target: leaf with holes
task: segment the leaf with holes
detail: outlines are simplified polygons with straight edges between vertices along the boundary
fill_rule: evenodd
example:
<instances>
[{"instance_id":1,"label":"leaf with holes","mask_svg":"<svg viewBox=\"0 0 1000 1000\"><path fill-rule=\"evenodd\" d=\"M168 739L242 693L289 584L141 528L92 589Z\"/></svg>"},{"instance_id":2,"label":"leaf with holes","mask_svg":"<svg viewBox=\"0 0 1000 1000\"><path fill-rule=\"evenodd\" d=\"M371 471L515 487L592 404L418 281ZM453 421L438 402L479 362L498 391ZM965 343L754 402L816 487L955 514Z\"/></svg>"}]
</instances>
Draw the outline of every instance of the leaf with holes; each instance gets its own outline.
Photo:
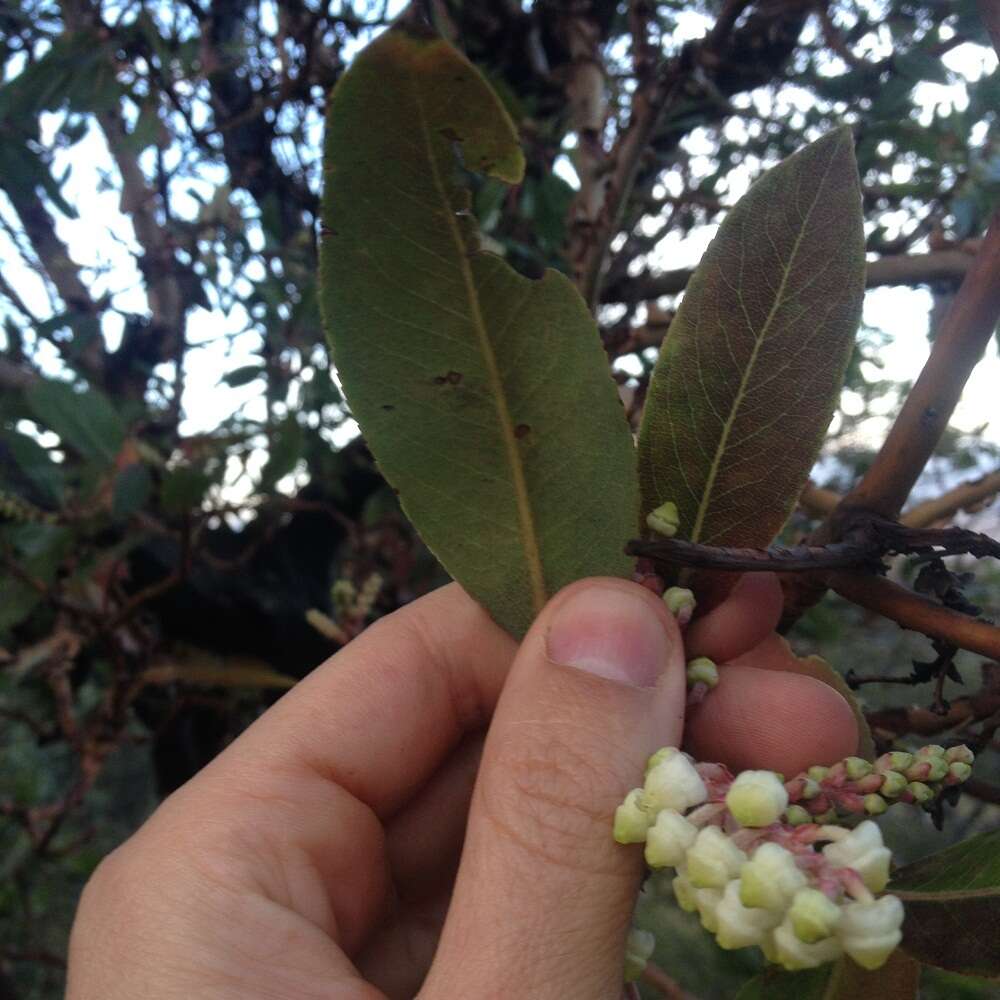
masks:
<instances>
[{"instance_id":1,"label":"leaf with holes","mask_svg":"<svg viewBox=\"0 0 1000 1000\"><path fill-rule=\"evenodd\" d=\"M890 890L904 901L905 911L903 947L922 962L952 971L1000 980L1000 830L974 837L932 856L902 868L892 880Z\"/></svg>"},{"instance_id":2,"label":"leaf with holes","mask_svg":"<svg viewBox=\"0 0 1000 1000\"><path fill-rule=\"evenodd\" d=\"M650 386L638 444L643 513L670 499L678 505L681 535L691 541L717 545L763 546L770 542L793 507L817 455L838 396L860 317L865 268L860 190L850 130L843 127L803 149L764 175L728 214L692 278L663 347Z\"/></svg>"},{"instance_id":3,"label":"leaf with holes","mask_svg":"<svg viewBox=\"0 0 1000 1000\"><path fill-rule=\"evenodd\" d=\"M569 280L553 270L534 282L479 248L462 167L515 184L521 179L524 161L513 124L478 71L446 41L408 29L387 31L357 58L332 93L328 109L320 276L324 321L348 402L386 478L399 492L404 509L443 565L510 631L520 636L550 595L574 579L593 574L628 575L631 566L622 549L637 525L638 502L633 444L593 319Z\"/></svg>"}]
</instances>

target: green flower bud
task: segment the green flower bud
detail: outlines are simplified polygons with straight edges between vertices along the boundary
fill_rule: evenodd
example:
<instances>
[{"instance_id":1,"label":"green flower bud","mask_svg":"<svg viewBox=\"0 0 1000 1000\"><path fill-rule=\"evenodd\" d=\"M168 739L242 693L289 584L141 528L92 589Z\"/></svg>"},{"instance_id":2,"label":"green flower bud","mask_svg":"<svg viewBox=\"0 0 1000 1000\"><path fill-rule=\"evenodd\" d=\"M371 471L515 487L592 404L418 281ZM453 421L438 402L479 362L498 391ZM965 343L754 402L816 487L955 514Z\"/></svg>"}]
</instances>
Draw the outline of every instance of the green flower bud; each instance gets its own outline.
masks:
<instances>
[{"instance_id":1,"label":"green flower bud","mask_svg":"<svg viewBox=\"0 0 1000 1000\"><path fill-rule=\"evenodd\" d=\"M739 898L740 888L739 880L729 881L723 893L722 899L714 913L717 925L716 940L723 949L737 949L761 944L767 935L782 919L781 913L758 908L750 908L743 905Z\"/></svg>"},{"instance_id":2,"label":"green flower bud","mask_svg":"<svg viewBox=\"0 0 1000 1000\"><path fill-rule=\"evenodd\" d=\"M793 804L786 809L784 817L785 822L791 825L795 826L813 822L813 818L806 809L798 805Z\"/></svg>"},{"instance_id":3,"label":"green flower bud","mask_svg":"<svg viewBox=\"0 0 1000 1000\"><path fill-rule=\"evenodd\" d=\"M648 758L645 767L644 775L648 775L651 770L658 764L682 752L675 747L665 747L657 751Z\"/></svg>"},{"instance_id":4,"label":"green flower bud","mask_svg":"<svg viewBox=\"0 0 1000 1000\"><path fill-rule=\"evenodd\" d=\"M861 758L852 756L844 759L845 770L848 778L852 780L858 780L872 773L873 767L871 763Z\"/></svg>"},{"instance_id":5,"label":"green flower bud","mask_svg":"<svg viewBox=\"0 0 1000 1000\"><path fill-rule=\"evenodd\" d=\"M916 755L917 759L925 759L942 758L946 756L946 750L942 745L930 744L922 747L917 750Z\"/></svg>"},{"instance_id":6,"label":"green flower bud","mask_svg":"<svg viewBox=\"0 0 1000 1000\"><path fill-rule=\"evenodd\" d=\"M971 766L975 760L975 755L971 749L965 745L960 745L948 749L945 754L946 760L950 763L963 763Z\"/></svg>"},{"instance_id":7,"label":"green flower bud","mask_svg":"<svg viewBox=\"0 0 1000 1000\"><path fill-rule=\"evenodd\" d=\"M821 782L828 776L830 768L823 766L813 766L808 769L807 776L817 782Z\"/></svg>"},{"instance_id":8,"label":"green flower bud","mask_svg":"<svg viewBox=\"0 0 1000 1000\"><path fill-rule=\"evenodd\" d=\"M926 784L915 780L907 785L907 789L913 797L915 802L919 804L923 804L931 801L935 796L935 791Z\"/></svg>"},{"instance_id":9,"label":"green flower bud","mask_svg":"<svg viewBox=\"0 0 1000 1000\"><path fill-rule=\"evenodd\" d=\"M679 618L689 619L697 605L696 598L690 589L675 586L667 589L663 595L663 600L671 614Z\"/></svg>"},{"instance_id":10,"label":"green flower bud","mask_svg":"<svg viewBox=\"0 0 1000 1000\"><path fill-rule=\"evenodd\" d=\"M652 868L676 867L684 862L687 850L694 844L698 834L698 829L676 810L665 809L658 814L655 822L646 834L645 861Z\"/></svg>"},{"instance_id":11,"label":"green flower bud","mask_svg":"<svg viewBox=\"0 0 1000 1000\"><path fill-rule=\"evenodd\" d=\"M907 786L907 781L906 776L898 772L889 770L884 772L883 781L878 793L887 798L897 798Z\"/></svg>"},{"instance_id":12,"label":"green flower bud","mask_svg":"<svg viewBox=\"0 0 1000 1000\"><path fill-rule=\"evenodd\" d=\"M623 844L641 843L645 841L647 833L652 822L652 818L647 810L645 795L642 789L637 788L630 791L621 805L617 807L614 818L613 831L613 836L616 842Z\"/></svg>"},{"instance_id":13,"label":"green flower bud","mask_svg":"<svg viewBox=\"0 0 1000 1000\"><path fill-rule=\"evenodd\" d=\"M889 880L891 853L884 845L879 827L873 821L867 820L861 823L844 838L824 847L822 852L829 862L835 866L854 869L871 892L881 892Z\"/></svg>"},{"instance_id":14,"label":"green flower bud","mask_svg":"<svg viewBox=\"0 0 1000 1000\"><path fill-rule=\"evenodd\" d=\"M865 811L868 815L879 815L883 813L887 810L888 806L884 798L875 792L864 796L863 803Z\"/></svg>"},{"instance_id":15,"label":"green flower bud","mask_svg":"<svg viewBox=\"0 0 1000 1000\"><path fill-rule=\"evenodd\" d=\"M673 537L677 533L680 523L680 519L677 505L671 501L666 501L648 514L646 518L646 524L652 530L667 537Z\"/></svg>"},{"instance_id":16,"label":"green flower bud","mask_svg":"<svg viewBox=\"0 0 1000 1000\"><path fill-rule=\"evenodd\" d=\"M838 818L836 810L837 809L831 808L824 812L817 814L812 817L812 821L818 825L822 825L836 822Z\"/></svg>"},{"instance_id":17,"label":"green flower bud","mask_svg":"<svg viewBox=\"0 0 1000 1000\"><path fill-rule=\"evenodd\" d=\"M722 899L722 890L715 888L697 888L695 892L695 900L701 923L704 928L714 934L718 930L717 911Z\"/></svg>"},{"instance_id":18,"label":"green flower bud","mask_svg":"<svg viewBox=\"0 0 1000 1000\"><path fill-rule=\"evenodd\" d=\"M963 762L954 762L949 765L948 772L951 776L959 782L964 782L969 778L972 772L972 766Z\"/></svg>"},{"instance_id":19,"label":"green flower bud","mask_svg":"<svg viewBox=\"0 0 1000 1000\"><path fill-rule=\"evenodd\" d=\"M740 870L740 900L746 907L758 907L782 913L797 891L808 883L807 877L798 867L792 854L786 849L772 842L765 842L757 848L752 857Z\"/></svg>"},{"instance_id":20,"label":"green flower bud","mask_svg":"<svg viewBox=\"0 0 1000 1000\"><path fill-rule=\"evenodd\" d=\"M792 971L814 968L837 959L843 951L837 938L828 937L813 943L807 943L799 938L792 927L790 919L786 919L773 933L773 947L777 962L787 970Z\"/></svg>"},{"instance_id":21,"label":"green flower bud","mask_svg":"<svg viewBox=\"0 0 1000 1000\"><path fill-rule=\"evenodd\" d=\"M942 780L948 772L949 765L943 756L927 758L930 765L930 770L925 780L932 782L936 782Z\"/></svg>"},{"instance_id":22,"label":"green flower bud","mask_svg":"<svg viewBox=\"0 0 1000 1000\"><path fill-rule=\"evenodd\" d=\"M655 947L655 936L650 932L633 927L629 933L626 946L624 973L625 982L631 982L637 980L642 974Z\"/></svg>"},{"instance_id":23,"label":"green flower bud","mask_svg":"<svg viewBox=\"0 0 1000 1000\"><path fill-rule=\"evenodd\" d=\"M727 793L725 803L735 820L743 826L757 828L767 826L778 821L788 804L788 792L775 772L760 770L758 771L745 771L737 776Z\"/></svg>"},{"instance_id":24,"label":"green flower bud","mask_svg":"<svg viewBox=\"0 0 1000 1000\"><path fill-rule=\"evenodd\" d=\"M740 850L720 828L712 826L703 828L699 831L694 843L686 853L686 871L688 879L697 888L723 889L728 882L737 876L746 858L744 852Z\"/></svg>"},{"instance_id":25,"label":"green flower bud","mask_svg":"<svg viewBox=\"0 0 1000 1000\"><path fill-rule=\"evenodd\" d=\"M797 892L788 911L788 917L795 935L803 942L814 943L830 936L833 932L840 918L841 909L822 892L812 888L803 888Z\"/></svg>"},{"instance_id":26,"label":"green flower bud","mask_svg":"<svg viewBox=\"0 0 1000 1000\"><path fill-rule=\"evenodd\" d=\"M696 889L684 873L680 873L673 879L672 884L673 893L676 900L681 909L687 912L694 912L697 908Z\"/></svg>"},{"instance_id":27,"label":"green flower bud","mask_svg":"<svg viewBox=\"0 0 1000 1000\"><path fill-rule=\"evenodd\" d=\"M880 772L892 770L895 771L904 771L912 765L914 759L914 755L907 752L897 751L881 755L875 762L875 769Z\"/></svg>"},{"instance_id":28,"label":"green flower bud","mask_svg":"<svg viewBox=\"0 0 1000 1000\"><path fill-rule=\"evenodd\" d=\"M674 809L681 813L694 806L699 805L707 799L707 791L701 778L694 766L684 754L676 752L657 762L646 774L644 785L646 808L654 814L663 809Z\"/></svg>"},{"instance_id":29,"label":"green flower bud","mask_svg":"<svg viewBox=\"0 0 1000 1000\"><path fill-rule=\"evenodd\" d=\"M801 793L801 799L807 801L812 799L819 795L822 790L818 782L811 778L805 779Z\"/></svg>"},{"instance_id":30,"label":"green flower bud","mask_svg":"<svg viewBox=\"0 0 1000 1000\"><path fill-rule=\"evenodd\" d=\"M709 688L713 688L718 684L719 678L718 670L714 661L706 657L698 657L688 662L686 671L687 683L689 687L697 683L703 683Z\"/></svg>"},{"instance_id":31,"label":"green flower bud","mask_svg":"<svg viewBox=\"0 0 1000 1000\"><path fill-rule=\"evenodd\" d=\"M837 936L843 948L850 957L865 969L874 970L883 965L902 938L901 930L904 914L903 905L897 897L888 895L871 902L852 902L844 906L837 930Z\"/></svg>"}]
</instances>

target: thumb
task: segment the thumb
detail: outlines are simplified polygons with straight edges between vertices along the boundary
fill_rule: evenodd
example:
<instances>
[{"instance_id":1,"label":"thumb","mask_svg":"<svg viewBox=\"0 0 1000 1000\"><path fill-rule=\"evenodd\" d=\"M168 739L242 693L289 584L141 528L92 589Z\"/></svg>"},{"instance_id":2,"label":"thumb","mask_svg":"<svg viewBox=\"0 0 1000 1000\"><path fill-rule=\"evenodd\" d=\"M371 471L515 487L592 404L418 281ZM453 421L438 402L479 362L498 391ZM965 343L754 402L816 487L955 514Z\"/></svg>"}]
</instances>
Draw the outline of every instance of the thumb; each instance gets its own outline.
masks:
<instances>
[{"instance_id":1,"label":"thumb","mask_svg":"<svg viewBox=\"0 0 1000 1000\"><path fill-rule=\"evenodd\" d=\"M632 582L602 578L582 581L563 590L544 608L521 645L492 721L471 806L463 856L439 948L421 997L463 997L602 998L620 996L624 945L641 872L641 852L616 846L611 835L613 811L641 774L646 757L661 746L680 743L685 699L683 648L675 624L659 599Z\"/></svg>"}]
</instances>

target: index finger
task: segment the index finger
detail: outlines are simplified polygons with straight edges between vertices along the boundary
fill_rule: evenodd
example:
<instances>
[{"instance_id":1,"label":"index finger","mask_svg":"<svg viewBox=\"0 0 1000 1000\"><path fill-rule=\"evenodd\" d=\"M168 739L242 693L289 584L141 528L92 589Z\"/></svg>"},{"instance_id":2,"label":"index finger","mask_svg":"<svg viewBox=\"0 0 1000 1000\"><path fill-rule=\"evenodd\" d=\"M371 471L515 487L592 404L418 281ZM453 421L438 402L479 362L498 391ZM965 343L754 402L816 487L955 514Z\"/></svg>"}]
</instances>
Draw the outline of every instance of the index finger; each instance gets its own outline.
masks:
<instances>
[{"instance_id":1,"label":"index finger","mask_svg":"<svg viewBox=\"0 0 1000 1000\"><path fill-rule=\"evenodd\" d=\"M516 650L516 644L459 585L450 583L376 622L297 685L233 743L242 773L313 772L346 790L384 819L398 809L430 776L465 733L484 727L490 718ZM228 750L218 762L225 766Z\"/></svg>"}]
</instances>

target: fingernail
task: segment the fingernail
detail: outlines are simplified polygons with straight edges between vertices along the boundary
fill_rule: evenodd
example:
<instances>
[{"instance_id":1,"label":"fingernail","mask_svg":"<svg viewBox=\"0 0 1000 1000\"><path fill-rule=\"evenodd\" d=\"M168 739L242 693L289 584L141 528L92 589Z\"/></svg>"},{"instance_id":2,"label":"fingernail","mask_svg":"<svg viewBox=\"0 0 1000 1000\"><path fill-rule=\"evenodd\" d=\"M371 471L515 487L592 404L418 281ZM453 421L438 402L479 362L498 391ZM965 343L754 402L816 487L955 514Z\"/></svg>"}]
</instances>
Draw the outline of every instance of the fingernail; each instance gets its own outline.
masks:
<instances>
[{"instance_id":1,"label":"fingernail","mask_svg":"<svg viewBox=\"0 0 1000 1000\"><path fill-rule=\"evenodd\" d=\"M558 605L547 635L548 658L554 663L575 668L634 687L653 688L667 665L669 641L663 622L641 593L633 593L624 588L596 585L576 591Z\"/></svg>"}]
</instances>

